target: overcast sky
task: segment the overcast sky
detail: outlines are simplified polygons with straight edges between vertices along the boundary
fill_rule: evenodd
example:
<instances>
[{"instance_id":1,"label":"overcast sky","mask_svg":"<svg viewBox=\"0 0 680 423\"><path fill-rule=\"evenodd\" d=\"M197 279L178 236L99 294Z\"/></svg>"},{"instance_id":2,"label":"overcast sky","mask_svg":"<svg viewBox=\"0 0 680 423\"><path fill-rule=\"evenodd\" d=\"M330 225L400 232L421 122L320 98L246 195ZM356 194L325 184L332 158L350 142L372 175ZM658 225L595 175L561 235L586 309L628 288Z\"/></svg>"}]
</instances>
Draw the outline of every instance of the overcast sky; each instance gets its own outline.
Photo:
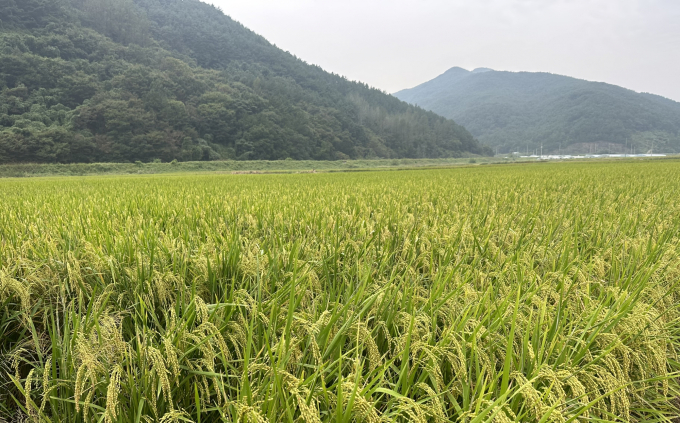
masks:
<instances>
[{"instance_id":1,"label":"overcast sky","mask_svg":"<svg viewBox=\"0 0 680 423\"><path fill-rule=\"evenodd\" d=\"M544 71L615 84L638 91L650 92L680 101L680 0L206 0L220 7L225 13L266 38L271 42L307 61L354 80L362 81L391 93L429 80L455 66L471 69L482 67L513 71Z\"/></svg>"}]
</instances>

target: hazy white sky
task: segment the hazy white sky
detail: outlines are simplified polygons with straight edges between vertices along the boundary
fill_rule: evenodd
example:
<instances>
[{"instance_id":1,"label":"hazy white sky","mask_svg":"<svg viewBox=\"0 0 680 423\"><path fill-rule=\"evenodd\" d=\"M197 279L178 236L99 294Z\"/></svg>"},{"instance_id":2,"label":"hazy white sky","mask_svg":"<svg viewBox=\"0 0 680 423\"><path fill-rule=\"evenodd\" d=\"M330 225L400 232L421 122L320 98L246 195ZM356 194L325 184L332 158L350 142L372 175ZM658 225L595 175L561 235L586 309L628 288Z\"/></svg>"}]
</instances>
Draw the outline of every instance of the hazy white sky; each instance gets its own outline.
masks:
<instances>
[{"instance_id":1,"label":"hazy white sky","mask_svg":"<svg viewBox=\"0 0 680 423\"><path fill-rule=\"evenodd\" d=\"M412 87L435 77L455 65L469 69L481 67L513 71L544 71L615 84L638 91L650 92L680 101L680 0L205 0L222 8L225 13L280 47L307 61L354 80L359 80L389 92Z\"/></svg>"}]
</instances>

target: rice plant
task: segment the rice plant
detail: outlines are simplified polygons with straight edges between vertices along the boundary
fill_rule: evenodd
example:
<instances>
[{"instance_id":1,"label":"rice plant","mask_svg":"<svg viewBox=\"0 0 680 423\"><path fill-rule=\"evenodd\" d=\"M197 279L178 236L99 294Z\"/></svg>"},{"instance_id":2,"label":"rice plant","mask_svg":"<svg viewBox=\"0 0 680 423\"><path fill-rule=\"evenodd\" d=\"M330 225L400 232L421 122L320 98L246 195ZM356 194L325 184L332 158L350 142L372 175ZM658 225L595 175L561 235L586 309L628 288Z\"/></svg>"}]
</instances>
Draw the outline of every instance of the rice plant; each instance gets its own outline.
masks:
<instances>
[{"instance_id":1,"label":"rice plant","mask_svg":"<svg viewBox=\"0 0 680 423\"><path fill-rule=\"evenodd\" d=\"M679 415L680 291L680 162L655 163L561 164L347 174L142 176L1 180L0 188L0 421L15 422L395 422L670 422Z\"/></svg>"}]
</instances>

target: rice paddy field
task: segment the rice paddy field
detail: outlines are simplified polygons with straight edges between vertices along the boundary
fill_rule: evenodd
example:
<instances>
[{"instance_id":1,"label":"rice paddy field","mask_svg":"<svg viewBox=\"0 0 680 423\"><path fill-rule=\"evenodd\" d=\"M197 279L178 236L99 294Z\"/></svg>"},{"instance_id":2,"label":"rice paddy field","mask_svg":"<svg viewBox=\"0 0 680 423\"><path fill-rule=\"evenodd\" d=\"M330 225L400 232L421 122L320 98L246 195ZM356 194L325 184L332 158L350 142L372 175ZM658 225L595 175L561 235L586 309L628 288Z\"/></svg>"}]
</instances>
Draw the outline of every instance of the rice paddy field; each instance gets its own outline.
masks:
<instances>
[{"instance_id":1,"label":"rice paddy field","mask_svg":"<svg viewBox=\"0 0 680 423\"><path fill-rule=\"evenodd\" d=\"M673 422L680 414L680 308L680 161L549 164L335 174L265 175L186 175L10 179L0 181L0 422L291 422Z\"/></svg>"}]
</instances>

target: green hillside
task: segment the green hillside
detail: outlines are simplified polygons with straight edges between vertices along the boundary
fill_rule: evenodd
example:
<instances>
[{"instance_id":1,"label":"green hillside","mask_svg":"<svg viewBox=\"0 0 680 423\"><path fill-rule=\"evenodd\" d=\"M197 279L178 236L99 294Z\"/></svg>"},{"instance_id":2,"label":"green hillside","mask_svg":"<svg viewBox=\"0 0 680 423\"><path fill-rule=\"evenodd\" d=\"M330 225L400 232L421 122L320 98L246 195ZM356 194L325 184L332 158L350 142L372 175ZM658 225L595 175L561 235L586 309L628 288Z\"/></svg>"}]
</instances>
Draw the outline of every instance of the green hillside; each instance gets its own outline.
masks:
<instances>
[{"instance_id":1,"label":"green hillside","mask_svg":"<svg viewBox=\"0 0 680 423\"><path fill-rule=\"evenodd\" d=\"M0 0L0 162L64 162L241 159L285 159L414 158L457 157L467 153L490 154L461 125L404 103L380 91L324 71L282 51L212 6L193 0Z\"/></svg>"},{"instance_id":2,"label":"green hillside","mask_svg":"<svg viewBox=\"0 0 680 423\"><path fill-rule=\"evenodd\" d=\"M680 103L650 94L642 94L609 84L592 82L546 73L523 73L502 72L480 69L472 72L459 68L453 68L437 78L412 89L404 90L395 94L398 98L455 120L466 128L481 141L495 148L501 153L535 151L543 144L545 153L647 152L680 153Z\"/></svg>"}]
</instances>

